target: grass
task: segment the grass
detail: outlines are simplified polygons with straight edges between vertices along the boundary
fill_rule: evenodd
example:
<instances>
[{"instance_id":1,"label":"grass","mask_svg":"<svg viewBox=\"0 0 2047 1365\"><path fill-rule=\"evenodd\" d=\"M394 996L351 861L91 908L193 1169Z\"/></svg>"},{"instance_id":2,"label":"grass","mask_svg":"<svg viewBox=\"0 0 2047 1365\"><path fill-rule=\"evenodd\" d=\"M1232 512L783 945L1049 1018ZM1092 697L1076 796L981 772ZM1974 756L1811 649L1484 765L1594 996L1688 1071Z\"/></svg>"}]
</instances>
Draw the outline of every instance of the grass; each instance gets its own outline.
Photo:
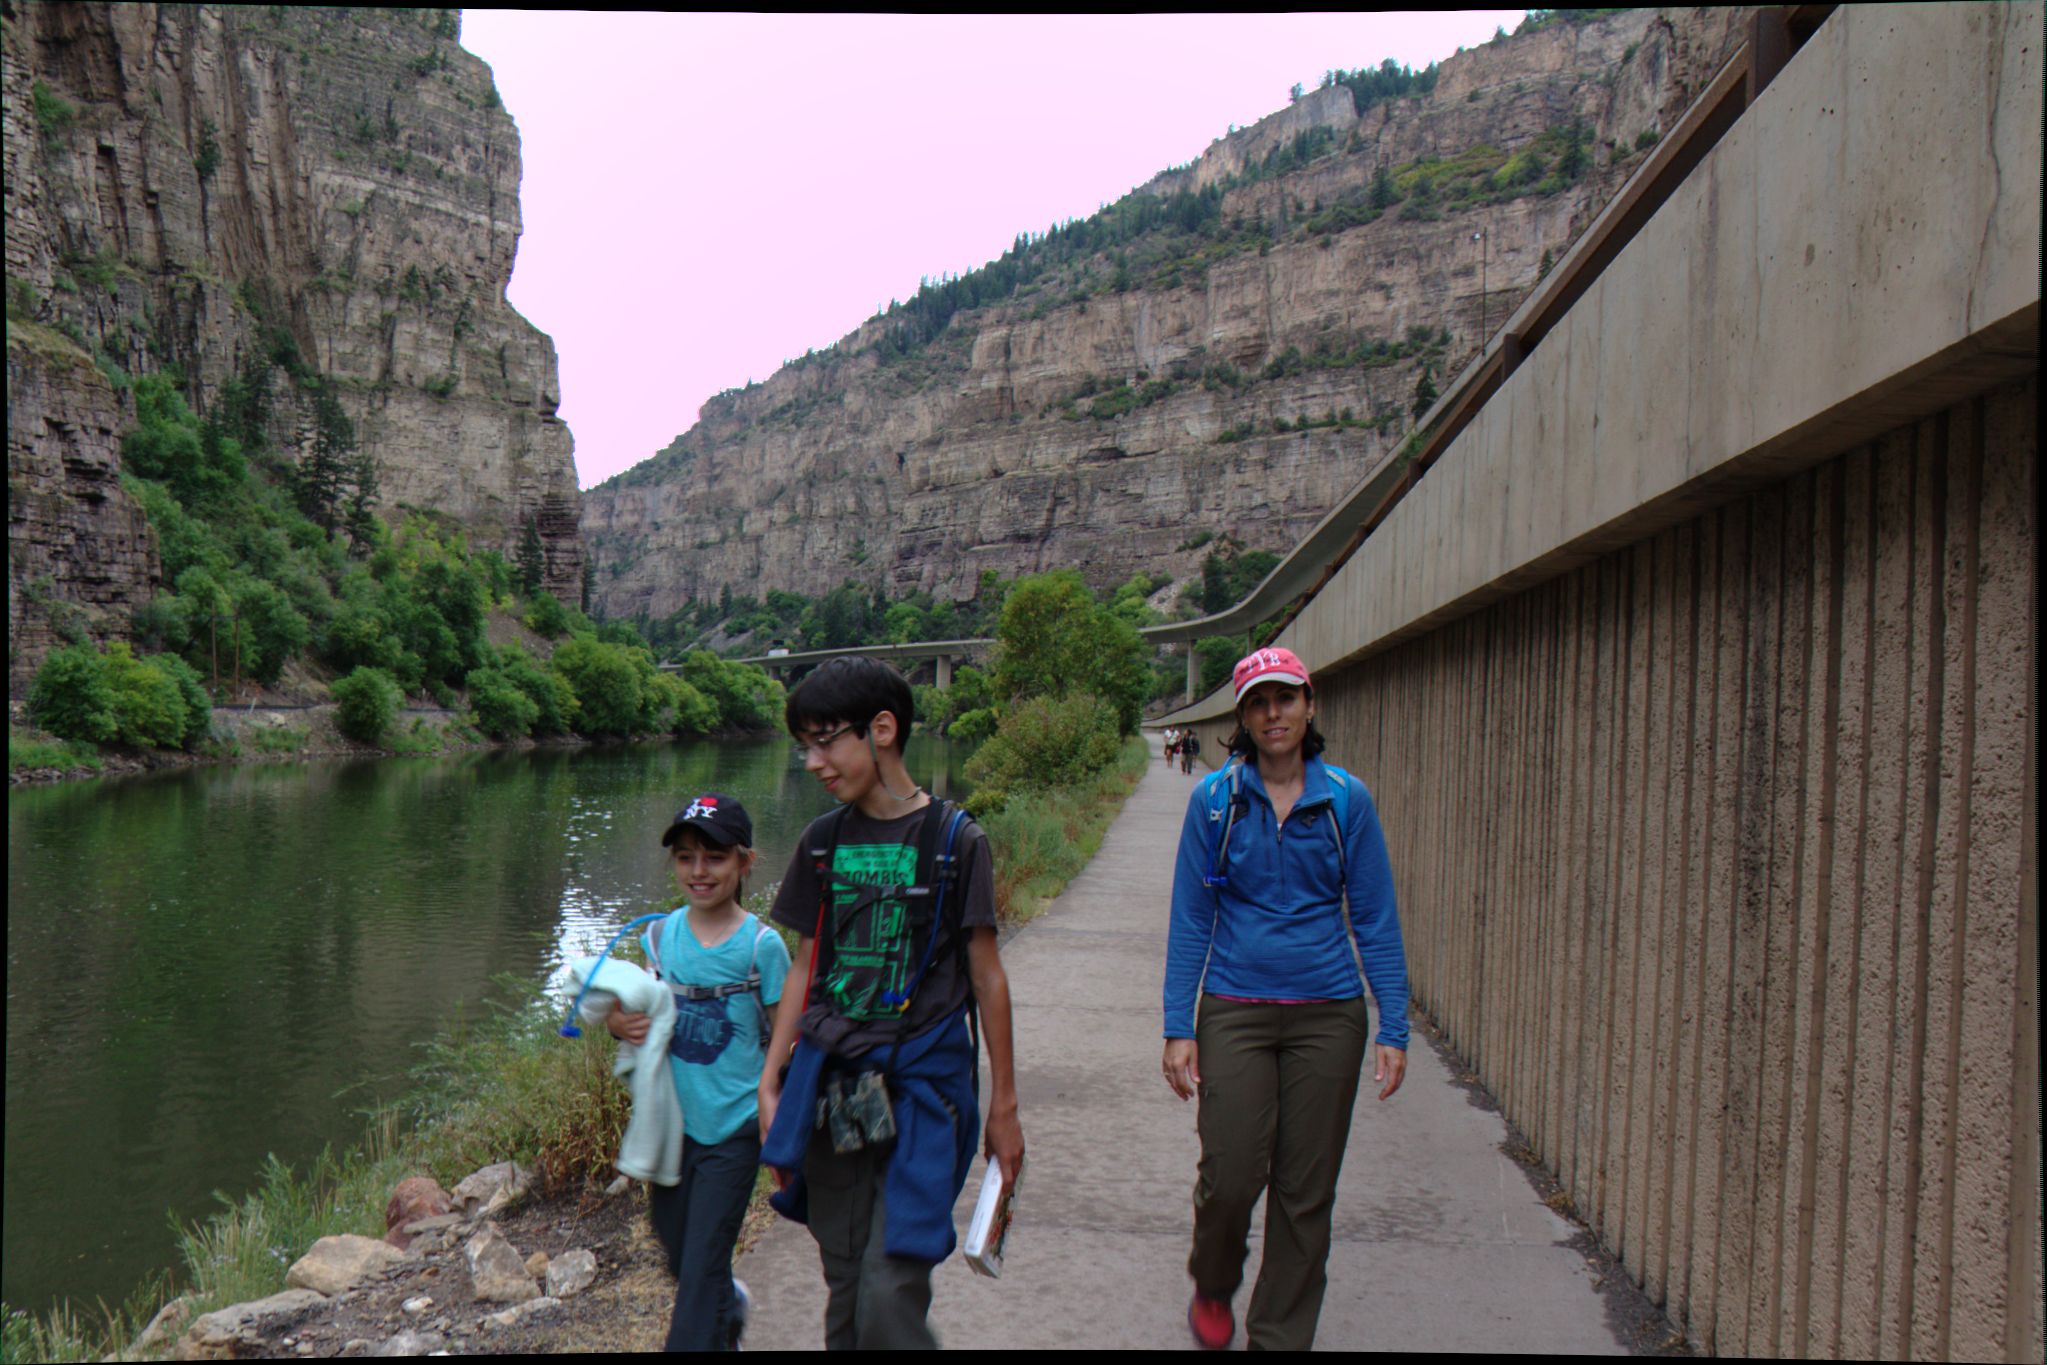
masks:
<instances>
[{"instance_id":1,"label":"grass","mask_svg":"<svg viewBox=\"0 0 2047 1365\"><path fill-rule=\"evenodd\" d=\"M97 773L104 767L98 746L86 741L67 741L10 727L9 746L9 773L27 769L62 769L67 771L85 769Z\"/></svg>"},{"instance_id":2,"label":"grass","mask_svg":"<svg viewBox=\"0 0 2047 1365\"><path fill-rule=\"evenodd\" d=\"M309 732L303 728L286 725L260 727L254 730L249 739L251 749L258 754L274 754L295 753L305 748L309 738Z\"/></svg>"},{"instance_id":3,"label":"grass","mask_svg":"<svg viewBox=\"0 0 2047 1365\"><path fill-rule=\"evenodd\" d=\"M1020 793L980 822L989 838L995 863L997 913L1006 922L1021 923L1033 917L1063 890L1093 857L1110 822L1141 778L1149 760L1149 751L1142 737L1130 737L1111 766L1087 782L1060 789Z\"/></svg>"}]
</instances>

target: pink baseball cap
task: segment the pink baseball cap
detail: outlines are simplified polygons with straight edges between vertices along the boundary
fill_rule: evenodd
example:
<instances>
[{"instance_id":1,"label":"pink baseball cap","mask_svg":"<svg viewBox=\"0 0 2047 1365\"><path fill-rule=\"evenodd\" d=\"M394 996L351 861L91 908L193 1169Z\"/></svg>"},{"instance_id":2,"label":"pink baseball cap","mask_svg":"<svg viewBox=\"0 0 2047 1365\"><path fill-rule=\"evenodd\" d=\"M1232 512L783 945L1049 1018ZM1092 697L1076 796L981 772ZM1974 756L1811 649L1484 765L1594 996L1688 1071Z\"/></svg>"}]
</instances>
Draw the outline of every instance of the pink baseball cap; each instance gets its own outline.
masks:
<instances>
[{"instance_id":1,"label":"pink baseball cap","mask_svg":"<svg viewBox=\"0 0 2047 1365\"><path fill-rule=\"evenodd\" d=\"M1308 672L1296 655L1288 649L1268 647L1256 650L1239 661L1233 671L1234 700L1240 702L1252 687L1262 682L1277 681L1302 686L1309 684Z\"/></svg>"}]
</instances>

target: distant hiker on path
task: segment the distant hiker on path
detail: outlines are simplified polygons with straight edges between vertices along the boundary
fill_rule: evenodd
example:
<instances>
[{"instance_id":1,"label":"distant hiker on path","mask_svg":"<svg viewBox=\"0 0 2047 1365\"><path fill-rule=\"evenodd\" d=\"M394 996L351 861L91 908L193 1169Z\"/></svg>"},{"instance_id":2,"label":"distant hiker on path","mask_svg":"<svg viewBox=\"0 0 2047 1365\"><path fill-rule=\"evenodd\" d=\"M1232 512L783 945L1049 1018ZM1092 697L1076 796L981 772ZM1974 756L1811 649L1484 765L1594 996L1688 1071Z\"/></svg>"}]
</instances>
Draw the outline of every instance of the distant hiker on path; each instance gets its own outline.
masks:
<instances>
[{"instance_id":1,"label":"distant hiker on path","mask_svg":"<svg viewBox=\"0 0 2047 1365\"><path fill-rule=\"evenodd\" d=\"M1193 762L1200 752L1200 742L1195 732L1190 729L1182 732L1178 742L1182 774L1191 773Z\"/></svg>"},{"instance_id":2,"label":"distant hiker on path","mask_svg":"<svg viewBox=\"0 0 2047 1365\"><path fill-rule=\"evenodd\" d=\"M1242 1281L1251 1211L1262 1190L1268 1193L1263 1261L1247 1315L1247 1344L1254 1349L1307 1350L1312 1346L1325 1289L1334 1197L1365 1051L1368 1017L1353 938L1380 1012L1374 1078L1383 1101L1400 1086L1406 1063L1408 984L1389 861L1372 798L1362 782L1323 760L1309 675L1292 651L1266 647L1240 660L1233 671L1238 727L1230 742L1231 762L1199 783L1189 801L1175 867L1164 991L1164 1079L1183 1100L1199 1094L1198 1127L1202 1150L1195 1187L1189 1326L1201 1347L1222 1350L1235 1336L1233 1297Z\"/></svg>"},{"instance_id":3,"label":"distant hiker on path","mask_svg":"<svg viewBox=\"0 0 2047 1365\"><path fill-rule=\"evenodd\" d=\"M650 927L641 939L647 962L674 997L676 1013L667 1051L682 1112L680 1178L676 1185L648 1184L650 1216L678 1285L665 1350L696 1351L734 1349L745 1327L749 1304L745 1288L731 1273L734 1248L758 1170L760 1150L756 1089L768 1034L769 1008L779 1002L791 959L781 937L742 908L743 880L754 864L752 820L739 801L727 795L706 792L675 815L662 839L687 904ZM648 1039L650 1015L613 1009L604 1022L614 1036L637 1047Z\"/></svg>"},{"instance_id":4,"label":"distant hiker on path","mask_svg":"<svg viewBox=\"0 0 2047 1365\"><path fill-rule=\"evenodd\" d=\"M980 1131L975 1008L986 1034L991 1080L985 1150L1011 1186L1020 1172L1024 1149L1014 1077L1010 993L997 947L993 859L985 833L950 802L932 800L909 778L902 751L915 716L912 689L894 668L871 658L840 658L818 667L788 697L785 719L806 767L843 806L806 827L777 895L770 918L798 933L799 988L784 993L758 1089L764 1161L784 1186L770 1201L779 1213L810 1226L828 1290L823 1343L831 1349L928 1349L937 1345L928 1321L933 1268L956 1248L952 1211L967 1177Z\"/></svg>"}]
</instances>

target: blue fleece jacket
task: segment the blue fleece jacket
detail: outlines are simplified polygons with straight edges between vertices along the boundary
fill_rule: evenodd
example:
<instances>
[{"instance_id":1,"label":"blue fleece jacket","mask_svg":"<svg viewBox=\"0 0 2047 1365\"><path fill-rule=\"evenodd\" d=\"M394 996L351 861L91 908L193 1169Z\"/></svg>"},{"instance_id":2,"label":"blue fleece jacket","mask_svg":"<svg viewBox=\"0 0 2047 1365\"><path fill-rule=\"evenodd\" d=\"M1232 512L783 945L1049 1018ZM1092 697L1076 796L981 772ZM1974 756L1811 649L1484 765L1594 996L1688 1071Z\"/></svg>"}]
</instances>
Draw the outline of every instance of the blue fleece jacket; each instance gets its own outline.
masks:
<instances>
[{"instance_id":1,"label":"blue fleece jacket","mask_svg":"<svg viewBox=\"0 0 2047 1365\"><path fill-rule=\"evenodd\" d=\"M956 1247L952 1211L967 1178L981 1130L973 1077L977 1062L964 1008L902 1044L889 1079L897 1136L884 1179L886 1252L931 1262L945 1261ZM801 1171L817 1117L817 1105L827 1053L799 1038L761 1156L762 1163L792 1176L788 1185L770 1197L770 1206L793 1222L808 1222L807 1188Z\"/></svg>"},{"instance_id":2,"label":"blue fleece jacket","mask_svg":"<svg viewBox=\"0 0 2047 1365\"><path fill-rule=\"evenodd\" d=\"M1332 772L1318 757L1306 760L1303 792L1282 829L1254 764L1242 764L1241 791L1245 801L1231 834L1222 887L1206 886L1222 834L1227 802L1211 797L1212 784L1229 782L1228 768L1203 780L1189 799L1175 870L1164 994L1164 1037L1195 1037L1195 1004L1200 992L1256 999L1353 999L1363 992L1345 930L1338 850L1333 833ZM1349 775L1348 821L1344 832L1350 913L1366 978L1380 1011L1378 1043L1404 1049L1408 1040L1408 982L1389 860L1374 804L1362 781Z\"/></svg>"}]
</instances>

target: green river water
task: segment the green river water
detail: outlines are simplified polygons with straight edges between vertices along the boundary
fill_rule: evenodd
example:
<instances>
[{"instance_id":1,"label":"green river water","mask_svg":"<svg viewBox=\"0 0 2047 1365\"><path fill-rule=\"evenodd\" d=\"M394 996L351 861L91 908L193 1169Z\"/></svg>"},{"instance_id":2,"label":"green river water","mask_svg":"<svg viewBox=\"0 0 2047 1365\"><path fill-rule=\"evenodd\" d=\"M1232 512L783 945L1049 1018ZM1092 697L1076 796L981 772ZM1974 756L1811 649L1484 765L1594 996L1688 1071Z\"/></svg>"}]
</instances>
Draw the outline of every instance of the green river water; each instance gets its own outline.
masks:
<instances>
[{"instance_id":1,"label":"green river water","mask_svg":"<svg viewBox=\"0 0 2047 1365\"><path fill-rule=\"evenodd\" d=\"M752 813L762 860L749 892L780 878L803 824L832 804L780 741L754 740L470 754L447 758L256 765L16 788L9 795L4 1217L0 1294L11 1307L38 1311L60 1298L117 1302L176 1255L167 1214L189 1222L253 1187L268 1152L294 1165L361 1138L365 1111L402 1093L422 1044L463 1011L473 1019L501 973L558 982L565 958L598 950L618 926L674 893L657 838L687 797L712 789L737 795ZM962 797L964 750L922 735L911 742L909 770L939 793Z\"/></svg>"}]
</instances>

